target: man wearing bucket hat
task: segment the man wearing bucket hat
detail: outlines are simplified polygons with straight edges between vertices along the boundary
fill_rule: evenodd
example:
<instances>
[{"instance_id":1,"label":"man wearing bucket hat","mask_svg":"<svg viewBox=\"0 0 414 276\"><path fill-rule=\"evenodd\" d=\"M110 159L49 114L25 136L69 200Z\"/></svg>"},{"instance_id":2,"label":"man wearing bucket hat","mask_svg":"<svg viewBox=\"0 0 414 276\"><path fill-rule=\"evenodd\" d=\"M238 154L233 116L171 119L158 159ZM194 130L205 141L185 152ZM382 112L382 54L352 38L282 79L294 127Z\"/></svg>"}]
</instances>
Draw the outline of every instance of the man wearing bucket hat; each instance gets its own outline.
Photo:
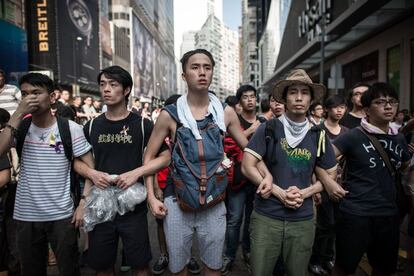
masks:
<instances>
[{"instance_id":1,"label":"man wearing bucket hat","mask_svg":"<svg viewBox=\"0 0 414 276\"><path fill-rule=\"evenodd\" d=\"M259 127L245 149L245 153L242 165L242 171L254 184L258 185L262 179L257 168L257 163L263 159L273 177L272 195L266 199L256 196L253 212L251 218L251 258L253 275L271 275L274 265L281 254L285 264L286 274L296 276L307 275L307 266L311 255L314 233L312 195L322 190L324 186L318 181L312 181L314 169L319 167L333 177L336 173L336 161L332 147L324 131L316 127L312 127L306 116L307 111L312 102L320 100L325 93L325 86L313 82L303 69L298 69L292 71L285 80L278 81L272 92L272 96L276 101L284 103L286 107L286 113L263 124ZM338 186L338 192L345 194Z\"/></svg>"}]
</instances>

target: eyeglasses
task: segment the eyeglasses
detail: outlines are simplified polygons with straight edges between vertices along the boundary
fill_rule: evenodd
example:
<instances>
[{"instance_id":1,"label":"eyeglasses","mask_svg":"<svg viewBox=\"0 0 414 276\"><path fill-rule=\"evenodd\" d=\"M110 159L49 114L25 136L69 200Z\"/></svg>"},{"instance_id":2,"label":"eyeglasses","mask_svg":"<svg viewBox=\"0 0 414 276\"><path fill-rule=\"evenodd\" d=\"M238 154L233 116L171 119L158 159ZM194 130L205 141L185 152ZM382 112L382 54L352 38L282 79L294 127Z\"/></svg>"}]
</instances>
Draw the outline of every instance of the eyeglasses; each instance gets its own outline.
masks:
<instances>
[{"instance_id":1,"label":"eyeglasses","mask_svg":"<svg viewBox=\"0 0 414 276\"><path fill-rule=\"evenodd\" d=\"M388 104L389 104L394 107L395 105L396 107L399 103L398 100L394 99L391 99L387 100L383 99L381 100L373 101L373 105L374 104L378 106L384 107Z\"/></svg>"}]
</instances>

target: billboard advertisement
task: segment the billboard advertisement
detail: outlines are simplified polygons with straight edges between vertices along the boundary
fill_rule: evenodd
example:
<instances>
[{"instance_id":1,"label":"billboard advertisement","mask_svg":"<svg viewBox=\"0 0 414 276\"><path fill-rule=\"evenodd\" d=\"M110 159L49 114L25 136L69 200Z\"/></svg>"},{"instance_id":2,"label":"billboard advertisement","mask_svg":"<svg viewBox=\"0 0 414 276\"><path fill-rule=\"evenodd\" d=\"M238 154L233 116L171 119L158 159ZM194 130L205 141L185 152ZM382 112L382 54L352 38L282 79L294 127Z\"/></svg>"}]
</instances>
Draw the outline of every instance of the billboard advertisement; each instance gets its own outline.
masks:
<instances>
[{"instance_id":1,"label":"billboard advertisement","mask_svg":"<svg viewBox=\"0 0 414 276\"><path fill-rule=\"evenodd\" d=\"M154 40L150 34L144 26L134 14L132 25L132 36L133 46L132 51L133 63L134 95L137 97L143 97L149 99L154 95L154 45Z\"/></svg>"},{"instance_id":2,"label":"billboard advertisement","mask_svg":"<svg viewBox=\"0 0 414 276\"><path fill-rule=\"evenodd\" d=\"M31 41L28 45L29 49L30 66L30 70L39 70L56 71L57 67L56 46L56 35L55 12L54 14L55 6L55 1L36 0L38 1L31 1L28 4L27 14L28 26L28 41Z\"/></svg>"},{"instance_id":3,"label":"billboard advertisement","mask_svg":"<svg viewBox=\"0 0 414 276\"><path fill-rule=\"evenodd\" d=\"M27 41L27 37L26 32L22 29L14 25L3 20L0 20L0 33L5 35L0 36L0 68L6 72L7 78L8 83L17 84L18 80L20 76L28 71L28 58Z\"/></svg>"},{"instance_id":4,"label":"billboard advertisement","mask_svg":"<svg viewBox=\"0 0 414 276\"><path fill-rule=\"evenodd\" d=\"M76 83L82 87L86 87L90 90L98 90L98 86L96 82L96 78L99 71L99 23L98 0L68 0L64 1L56 1L57 9L57 14L56 18L58 31L58 60L59 68L58 75L61 83L70 85Z\"/></svg>"}]
</instances>

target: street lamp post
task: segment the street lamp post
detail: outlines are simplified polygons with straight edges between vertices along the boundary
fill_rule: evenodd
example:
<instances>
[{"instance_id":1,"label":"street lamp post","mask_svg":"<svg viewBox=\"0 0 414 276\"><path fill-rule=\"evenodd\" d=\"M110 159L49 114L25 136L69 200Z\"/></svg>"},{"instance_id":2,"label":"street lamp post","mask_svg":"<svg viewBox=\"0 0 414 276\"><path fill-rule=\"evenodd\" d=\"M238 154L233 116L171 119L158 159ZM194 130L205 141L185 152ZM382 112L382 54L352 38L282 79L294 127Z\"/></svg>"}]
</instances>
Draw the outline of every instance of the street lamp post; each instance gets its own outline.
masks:
<instances>
[{"instance_id":1,"label":"street lamp post","mask_svg":"<svg viewBox=\"0 0 414 276\"><path fill-rule=\"evenodd\" d=\"M72 40L73 44L73 68L74 82L72 88L72 96L79 96L80 94L78 83L78 78L77 61L76 57L78 50L78 44L81 40L82 42L82 37L78 36Z\"/></svg>"}]
</instances>

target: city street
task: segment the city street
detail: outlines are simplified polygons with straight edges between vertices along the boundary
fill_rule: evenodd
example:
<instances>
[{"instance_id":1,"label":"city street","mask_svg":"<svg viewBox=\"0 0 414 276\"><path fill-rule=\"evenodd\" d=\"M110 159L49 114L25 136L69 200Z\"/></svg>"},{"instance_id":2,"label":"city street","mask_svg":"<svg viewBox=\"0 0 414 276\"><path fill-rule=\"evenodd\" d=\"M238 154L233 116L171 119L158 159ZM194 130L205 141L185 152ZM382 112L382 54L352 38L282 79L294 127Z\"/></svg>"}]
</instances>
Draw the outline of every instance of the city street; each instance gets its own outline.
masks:
<instances>
[{"instance_id":1,"label":"city street","mask_svg":"<svg viewBox=\"0 0 414 276\"><path fill-rule=\"evenodd\" d=\"M159 255L159 251L156 230L156 225L154 217L150 214L148 214L149 230L152 252L153 258L150 266L155 262ZM241 252L239 249L237 258L233 266L233 269L230 275L241 276L245 276L250 275L242 259ZM360 263L360 268L354 276L364 276L369 275L370 269L368 265L366 259ZM414 275L414 264L407 265L406 271L396 274L402 276L410 276ZM119 253L116 269L117 275L127 276L132 274L129 272L120 272L120 260L121 258ZM95 275L94 271L87 267L82 268L82 275L86 276L90 276ZM49 266L48 275L53 276L59 276L56 265L52 267ZM404 244L405 239L406 235L402 230L401 235L402 244ZM195 244L196 256L198 256L198 249L196 243ZM405 256L405 252L403 250L400 252L400 256ZM168 272L166 272L161 275L172 275Z\"/></svg>"}]
</instances>

